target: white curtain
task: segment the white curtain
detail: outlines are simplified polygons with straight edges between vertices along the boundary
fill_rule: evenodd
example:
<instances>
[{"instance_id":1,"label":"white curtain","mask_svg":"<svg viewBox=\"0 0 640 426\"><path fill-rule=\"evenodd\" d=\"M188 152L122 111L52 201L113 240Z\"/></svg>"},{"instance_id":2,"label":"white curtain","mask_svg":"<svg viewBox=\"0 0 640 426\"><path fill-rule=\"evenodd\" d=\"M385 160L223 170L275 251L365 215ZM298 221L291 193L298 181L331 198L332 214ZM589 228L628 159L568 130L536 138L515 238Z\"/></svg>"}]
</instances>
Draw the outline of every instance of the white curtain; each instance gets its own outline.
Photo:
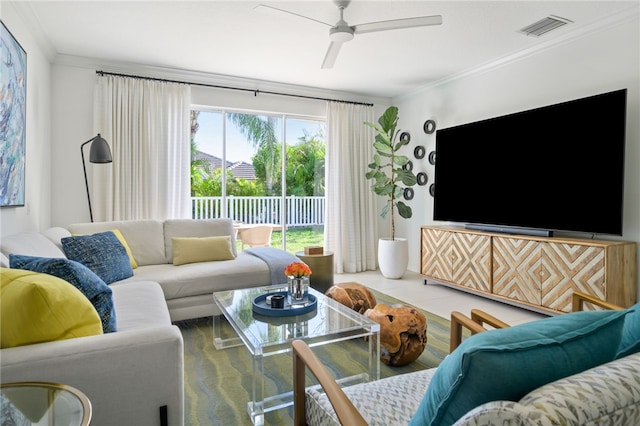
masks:
<instances>
[{"instance_id":1,"label":"white curtain","mask_svg":"<svg viewBox=\"0 0 640 426\"><path fill-rule=\"evenodd\" d=\"M99 76L95 90L94 125L97 133L101 133L110 145L113 159L110 167L95 167L92 188L92 201L95 221L118 220L190 218L190 103L191 91L189 85L115 76Z\"/></svg>"},{"instance_id":2,"label":"white curtain","mask_svg":"<svg viewBox=\"0 0 640 426\"><path fill-rule=\"evenodd\" d=\"M325 166L325 178L327 202L325 218L325 247L334 253L334 267L336 273L352 273L377 269L376 248L378 237L377 233L375 196L370 189L370 184L364 176L373 157L374 130L364 125L364 121L375 122L373 107L335 102L329 102L327 114L327 140Z\"/></svg>"}]
</instances>

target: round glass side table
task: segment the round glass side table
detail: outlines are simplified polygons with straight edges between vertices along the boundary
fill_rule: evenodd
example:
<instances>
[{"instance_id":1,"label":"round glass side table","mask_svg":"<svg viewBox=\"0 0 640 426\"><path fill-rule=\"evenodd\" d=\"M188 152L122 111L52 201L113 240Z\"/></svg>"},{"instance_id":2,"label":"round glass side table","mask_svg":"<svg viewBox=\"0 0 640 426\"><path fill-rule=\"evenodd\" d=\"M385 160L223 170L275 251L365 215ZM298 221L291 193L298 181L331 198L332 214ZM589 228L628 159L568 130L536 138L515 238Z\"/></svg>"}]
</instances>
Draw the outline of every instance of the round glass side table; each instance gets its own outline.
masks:
<instances>
[{"instance_id":1,"label":"round glass side table","mask_svg":"<svg viewBox=\"0 0 640 426\"><path fill-rule=\"evenodd\" d=\"M90 424L91 414L91 403L87 396L79 390L67 385L43 382L17 382L0 384L0 407L3 417L3 423L6 419L11 424L27 425L32 424L43 425L86 426Z\"/></svg>"}]
</instances>

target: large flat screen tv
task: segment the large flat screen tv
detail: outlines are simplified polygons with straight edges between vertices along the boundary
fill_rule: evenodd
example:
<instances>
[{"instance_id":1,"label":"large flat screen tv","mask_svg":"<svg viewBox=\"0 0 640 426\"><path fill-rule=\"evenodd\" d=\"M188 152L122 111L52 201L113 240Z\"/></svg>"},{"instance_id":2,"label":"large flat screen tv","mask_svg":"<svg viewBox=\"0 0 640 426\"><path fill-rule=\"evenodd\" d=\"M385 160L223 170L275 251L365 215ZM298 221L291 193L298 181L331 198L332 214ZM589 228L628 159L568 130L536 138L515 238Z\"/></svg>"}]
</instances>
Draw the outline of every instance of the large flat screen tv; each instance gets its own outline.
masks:
<instances>
[{"instance_id":1,"label":"large flat screen tv","mask_svg":"<svg viewBox=\"0 0 640 426\"><path fill-rule=\"evenodd\" d=\"M436 153L433 219L437 221L460 222L470 228L501 232L552 236L554 231L570 231L594 234L622 235L625 136L626 118L626 89L615 91L439 130L436 134Z\"/></svg>"}]
</instances>

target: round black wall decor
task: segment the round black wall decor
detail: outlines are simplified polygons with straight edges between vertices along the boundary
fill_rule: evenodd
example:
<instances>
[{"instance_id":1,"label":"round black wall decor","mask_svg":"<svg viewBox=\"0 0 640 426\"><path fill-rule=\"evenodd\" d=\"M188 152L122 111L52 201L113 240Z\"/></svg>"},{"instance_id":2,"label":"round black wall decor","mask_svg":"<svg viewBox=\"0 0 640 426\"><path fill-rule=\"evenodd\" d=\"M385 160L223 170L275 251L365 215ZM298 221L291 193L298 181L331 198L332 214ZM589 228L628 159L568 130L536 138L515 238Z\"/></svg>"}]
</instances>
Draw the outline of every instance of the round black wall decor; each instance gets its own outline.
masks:
<instances>
[{"instance_id":1,"label":"round black wall decor","mask_svg":"<svg viewBox=\"0 0 640 426\"><path fill-rule=\"evenodd\" d=\"M436 129L436 124L434 120L426 120L423 126L423 129L426 134L432 134Z\"/></svg>"},{"instance_id":2,"label":"round black wall decor","mask_svg":"<svg viewBox=\"0 0 640 426\"><path fill-rule=\"evenodd\" d=\"M429 192L432 197L434 197L435 193L435 184L431 184L429 188Z\"/></svg>"},{"instance_id":3,"label":"round black wall decor","mask_svg":"<svg viewBox=\"0 0 640 426\"><path fill-rule=\"evenodd\" d=\"M413 169L413 165L412 161L408 161L407 163L402 166L402 169L412 171Z\"/></svg>"},{"instance_id":4,"label":"round black wall decor","mask_svg":"<svg viewBox=\"0 0 640 426\"><path fill-rule=\"evenodd\" d=\"M424 158L426 151L424 146L419 145L415 147L414 151L414 155L416 159L420 159Z\"/></svg>"},{"instance_id":5,"label":"round black wall decor","mask_svg":"<svg viewBox=\"0 0 640 426\"><path fill-rule=\"evenodd\" d=\"M405 200L409 200L413 199L414 195L414 191L413 188L405 188L403 192L403 193Z\"/></svg>"},{"instance_id":6,"label":"round black wall decor","mask_svg":"<svg viewBox=\"0 0 640 426\"><path fill-rule=\"evenodd\" d=\"M403 141L410 142L411 138L410 133L406 131L400 134L400 140Z\"/></svg>"},{"instance_id":7,"label":"round black wall decor","mask_svg":"<svg viewBox=\"0 0 640 426\"><path fill-rule=\"evenodd\" d=\"M435 165L436 159L436 151L431 151L429 154L428 160L430 164Z\"/></svg>"},{"instance_id":8,"label":"round black wall decor","mask_svg":"<svg viewBox=\"0 0 640 426\"><path fill-rule=\"evenodd\" d=\"M422 172L421 172L417 174L417 184L421 186L425 186L428 181L428 177L426 173Z\"/></svg>"}]
</instances>

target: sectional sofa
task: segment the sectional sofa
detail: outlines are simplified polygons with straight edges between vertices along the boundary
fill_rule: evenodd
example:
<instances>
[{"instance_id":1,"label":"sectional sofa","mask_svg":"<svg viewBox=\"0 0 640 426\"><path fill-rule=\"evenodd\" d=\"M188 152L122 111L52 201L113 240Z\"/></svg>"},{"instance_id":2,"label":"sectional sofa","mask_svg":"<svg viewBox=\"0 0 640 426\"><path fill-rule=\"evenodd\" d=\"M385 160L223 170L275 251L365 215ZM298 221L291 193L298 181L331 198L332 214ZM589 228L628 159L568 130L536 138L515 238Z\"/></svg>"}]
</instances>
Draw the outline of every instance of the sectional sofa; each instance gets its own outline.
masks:
<instances>
[{"instance_id":1,"label":"sectional sofa","mask_svg":"<svg viewBox=\"0 0 640 426\"><path fill-rule=\"evenodd\" d=\"M64 259L70 243L87 240L90 244L105 235L119 234L119 248L125 251L108 250L87 261L109 264L105 271L112 298L117 331L108 333L38 343L0 349L0 374L3 382L28 381L52 381L74 386L86 393L93 405L93 425L182 425L184 420L183 343L179 329L171 322L218 314L211 295L214 291L272 284L281 275L284 282L283 265L298 258L283 251L270 248L237 253L232 221L223 219L208 220L147 220L73 224L65 228L52 228L42 232L27 232L3 237L0 243L0 266L9 267L11 254L46 259ZM3 321L8 327L13 319L4 317L9 311L3 311ZM3 298L8 271L3 278ZM36 280L29 274L26 279Z\"/></svg>"}]
</instances>

